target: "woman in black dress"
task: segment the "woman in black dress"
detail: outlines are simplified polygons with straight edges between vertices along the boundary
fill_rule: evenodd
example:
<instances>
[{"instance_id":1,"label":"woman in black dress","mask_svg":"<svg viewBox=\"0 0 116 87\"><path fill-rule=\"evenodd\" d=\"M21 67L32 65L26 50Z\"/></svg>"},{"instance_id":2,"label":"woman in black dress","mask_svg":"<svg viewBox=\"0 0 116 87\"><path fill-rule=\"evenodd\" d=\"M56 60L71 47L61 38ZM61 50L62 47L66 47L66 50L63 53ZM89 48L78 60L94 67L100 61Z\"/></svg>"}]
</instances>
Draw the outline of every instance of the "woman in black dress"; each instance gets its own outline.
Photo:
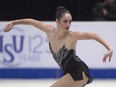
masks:
<instances>
[{"instance_id":1,"label":"woman in black dress","mask_svg":"<svg viewBox=\"0 0 116 87\"><path fill-rule=\"evenodd\" d=\"M50 87L81 87L87 84L92 82L92 78L90 76L89 70L86 64L77 56L76 55L76 51L75 53L77 42L80 40L95 40L105 46L108 51L104 56L103 61L105 63L108 58L110 62L113 53L112 49L108 43L101 37L98 34L94 33L86 32L82 32L76 31L78 32L73 32L70 30L69 29L72 21L72 17L69 11L65 8L61 6L60 5L57 9L56 16L56 21L57 27L54 27L45 23L44 22L32 19L26 19L14 20L10 22L7 26L4 31L7 32L12 29L14 25L21 24L27 24L32 25L43 31L47 34L48 37L50 50L55 60L64 72L64 76L61 78L55 83Z\"/></svg>"}]
</instances>

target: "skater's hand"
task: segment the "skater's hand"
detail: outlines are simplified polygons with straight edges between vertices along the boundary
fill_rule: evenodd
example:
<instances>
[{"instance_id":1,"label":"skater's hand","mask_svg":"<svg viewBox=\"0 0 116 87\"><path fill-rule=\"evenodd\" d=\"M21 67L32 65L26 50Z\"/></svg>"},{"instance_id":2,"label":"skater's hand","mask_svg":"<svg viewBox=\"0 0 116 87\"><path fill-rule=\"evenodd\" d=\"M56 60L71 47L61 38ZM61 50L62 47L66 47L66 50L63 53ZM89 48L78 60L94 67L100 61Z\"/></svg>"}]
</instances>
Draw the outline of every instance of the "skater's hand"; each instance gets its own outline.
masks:
<instances>
[{"instance_id":1,"label":"skater's hand","mask_svg":"<svg viewBox=\"0 0 116 87\"><path fill-rule=\"evenodd\" d=\"M109 57L109 61L110 63L113 53L113 51L111 50L107 52L103 57L103 64L105 62L106 64L106 61Z\"/></svg>"},{"instance_id":2,"label":"skater's hand","mask_svg":"<svg viewBox=\"0 0 116 87\"><path fill-rule=\"evenodd\" d=\"M4 31L5 32L6 32L10 31L13 27L14 26L13 22L11 22L7 25L6 26L6 27Z\"/></svg>"}]
</instances>

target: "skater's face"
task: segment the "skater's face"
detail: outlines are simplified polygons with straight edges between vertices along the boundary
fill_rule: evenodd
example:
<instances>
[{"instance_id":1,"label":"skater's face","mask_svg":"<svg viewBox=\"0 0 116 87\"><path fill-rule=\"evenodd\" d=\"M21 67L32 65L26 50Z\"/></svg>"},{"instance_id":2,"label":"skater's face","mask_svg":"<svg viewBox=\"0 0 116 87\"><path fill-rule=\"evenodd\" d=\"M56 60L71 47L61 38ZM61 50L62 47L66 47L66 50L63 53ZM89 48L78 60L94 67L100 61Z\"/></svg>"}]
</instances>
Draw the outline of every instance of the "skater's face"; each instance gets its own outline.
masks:
<instances>
[{"instance_id":1,"label":"skater's face","mask_svg":"<svg viewBox=\"0 0 116 87\"><path fill-rule=\"evenodd\" d=\"M62 29L69 30L70 26L71 26L72 18L71 14L69 13L65 13L60 19L56 19L58 26Z\"/></svg>"}]
</instances>

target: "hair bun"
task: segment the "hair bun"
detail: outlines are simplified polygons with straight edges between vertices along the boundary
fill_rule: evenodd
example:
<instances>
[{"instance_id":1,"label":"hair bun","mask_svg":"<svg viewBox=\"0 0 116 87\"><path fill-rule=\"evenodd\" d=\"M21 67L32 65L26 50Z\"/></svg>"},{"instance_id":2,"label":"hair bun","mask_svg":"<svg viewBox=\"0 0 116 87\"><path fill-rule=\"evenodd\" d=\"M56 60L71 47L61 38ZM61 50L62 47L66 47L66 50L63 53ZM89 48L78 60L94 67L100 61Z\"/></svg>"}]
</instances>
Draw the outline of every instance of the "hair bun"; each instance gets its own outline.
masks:
<instances>
[{"instance_id":1,"label":"hair bun","mask_svg":"<svg viewBox=\"0 0 116 87\"><path fill-rule=\"evenodd\" d=\"M65 10L65 7L61 6L58 6L57 9L57 11L61 10Z\"/></svg>"},{"instance_id":2,"label":"hair bun","mask_svg":"<svg viewBox=\"0 0 116 87\"><path fill-rule=\"evenodd\" d=\"M60 19L65 13L70 13L66 8L62 6L58 6L56 10L56 19Z\"/></svg>"}]
</instances>

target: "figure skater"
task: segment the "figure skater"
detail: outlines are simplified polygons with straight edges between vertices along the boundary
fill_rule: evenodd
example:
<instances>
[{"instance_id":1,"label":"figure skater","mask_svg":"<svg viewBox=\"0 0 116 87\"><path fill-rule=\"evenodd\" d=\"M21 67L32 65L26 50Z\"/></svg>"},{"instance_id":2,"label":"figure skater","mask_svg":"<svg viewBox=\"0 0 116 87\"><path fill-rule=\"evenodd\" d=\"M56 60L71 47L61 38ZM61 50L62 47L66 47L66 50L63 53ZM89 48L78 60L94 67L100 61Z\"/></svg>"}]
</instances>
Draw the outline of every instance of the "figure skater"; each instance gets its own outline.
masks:
<instances>
[{"instance_id":1,"label":"figure skater","mask_svg":"<svg viewBox=\"0 0 116 87\"><path fill-rule=\"evenodd\" d=\"M46 33L48 37L50 50L53 56L53 57L58 64L64 72L64 76L61 78L56 82L50 87L82 87L87 84L91 83L93 79L90 76L90 74L88 66L77 56L75 50L76 52L76 46L78 41L81 40L95 40L102 44L108 51L105 55L104 53L103 62L106 62L107 58L109 61L110 62L113 52L112 48L110 46L101 36L96 33L86 32L80 32L78 31L74 32L70 30L69 29L71 25L72 19L71 13L64 7L63 6L59 6L58 8L57 6L56 17L56 22L57 26L55 27L52 26L41 21L40 21L33 19L28 18L24 19L14 20L9 23L8 24L4 31L4 32L8 32L9 31L13 28L14 25L21 24L26 24L34 26L39 29Z\"/></svg>"}]
</instances>

